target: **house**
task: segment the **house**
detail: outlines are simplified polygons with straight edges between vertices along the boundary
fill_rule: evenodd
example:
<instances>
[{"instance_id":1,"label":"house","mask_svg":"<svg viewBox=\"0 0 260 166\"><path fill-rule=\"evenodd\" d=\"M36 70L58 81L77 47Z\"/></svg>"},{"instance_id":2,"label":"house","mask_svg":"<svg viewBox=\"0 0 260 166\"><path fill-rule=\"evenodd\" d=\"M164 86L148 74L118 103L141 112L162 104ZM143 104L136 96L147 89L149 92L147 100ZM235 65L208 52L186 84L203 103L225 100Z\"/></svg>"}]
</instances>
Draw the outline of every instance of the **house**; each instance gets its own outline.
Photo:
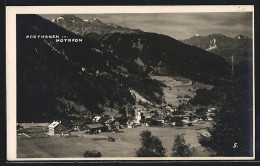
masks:
<instances>
[{"instance_id":1,"label":"house","mask_svg":"<svg viewBox=\"0 0 260 166\"><path fill-rule=\"evenodd\" d=\"M166 110L170 111L171 112L176 112L178 110L175 108L171 108L170 106L166 106Z\"/></svg>"},{"instance_id":2,"label":"house","mask_svg":"<svg viewBox=\"0 0 260 166\"><path fill-rule=\"evenodd\" d=\"M113 124L115 128L119 130L120 128L120 123L117 121L116 120Z\"/></svg>"},{"instance_id":3,"label":"house","mask_svg":"<svg viewBox=\"0 0 260 166\"><path fill-rule=\"evenodd\" d=\"M209 121L212 121L214 119L211 117L207 117L208 122Z\"/></svg>"},{"instance_id":4,"label":"house","mask_svg":"<svg viewBox=\"0 0 260 166\"><path fill-rule=\"evenodd\" d=\"M127 123L127 128L135 128L134 122L132 120L128 120Z\"/></svg>"},{"instance_id":5,"label":"house","mask_svg":"<svg viewBox=\"0 0 260 166\"><path fill-rule=\"evenodd\" d=\"M156 121L162 124L166 123L165 122L164 118L165 119L164 117L158 117L157 119L156 117Z\"/></svg>"},{"instance_id":6,"label":"house","mask_svg":"<svg viewBox=\"0 0 260 166\"><path fill-rule=\"evenodd\" d=\"M151 117L156 116L157 112L158 113L156 109L150 109L150 113L149 111Z\"/></svg>"},{"instance_id":7,"label":"house","mask_svg":"<svg viewBox=\"0 0 260 166\"><path fill-rule=\"evenodd\" d=\"M172 122L171 125L174 126L176 125L176 122Z\"/></svg>"},{"instance_id":8,"label":"house","mask_svg":"<svg viewBox=\"0 0 260 166\"><path fill-rule=\"evenodd\" d=\"M180 120L186 125L192 125L192 122L191 121L187 119L182 119L184 120Z\"/></svg>"},{"instance_id":9,"label":"house","mask_svg":"<svg viewBox=\"0 0 260 166\"><path fill-rule=\"evenodd\" d=\"M93 122L93 123L97 123L101 118L101 116L94 116L93 120L92 118Z\"/></svg>"},{"instance_id":10,"label":"house","mask_svg":"<svg viewBox=\"0 0 260 166\"><path fill-rule=\"evenodd\" d=\"M24 128L24 127L18 124L17 125L17 131L19 132L23 130Z\"/></svg>"},{"instance_id":11,"label":"house","mask_svg":"<svg viewBox=\"0 0 260 166\"><path fill-rule=\"evenodd\" d=\"M195 119L191 122L194 123L196 123L200 120L197 118L193 118Z\"/></svg>"},{"instance_id":12,"label":"house","mask_svg":"<svg viewBox=\"0 0 260 166\"><path fill-rule=\"evenodd\" d=\"M52 136L56 135L57 134L61 134L66 131L67 131L66 127L60 122L62 121L54 121L48 126L49 132L48 134Z\"/></svg>"},{"instance_id":13,"label":"house","mask_svg":"<svg viewBox=\"0 0 260 166\"><path fill-rule=\"evenodd\" d=\"M145 125L147 127L149 127L150 126L148 122L146 122Z\"/></svg>"},{"instance_id":14,"label":"house","mask_svg":"<svg viewBox=\"0 0 260 166\"><path fill-rule=\"evenodd\" d=\"M137 114L136 114L134 119L135 123L140 123L141 117L141 112L137 112Z\"/></svg>"},{"instance_id":15,"label":"house","mask_svg":"<svg viewBox=\"0 0 260 166\"><path fill-rule=\"evenodd\" d=\"M83 122L77 121L79 122L75 122L73 125L73 130L76 131L81 131L85 129L85 123Z\"/></svg>"},{"instance_id":16,"label":"house","mask_svg":"<svg viewBox=\"0 0 260 166\"><path fill-rule=\"evenodd\" d=\"M94 124L90 124L86 125L87 133L99 133L105 130L105 129L104 125L100 124L101 123L98 123Z\"/></svg>"},{"instance_id":17,"label":"house","mask_svg":"<svg viewBox=\"0 0 260 166\"><path fill-rule=\"evenodd\" d=\"M111 130L115 128L119 130L120 128L120 123L114 119L110 119L106 121L105 124L107 126L108 130Z\"/></svg>"},{"instance_id":18,"label":"house","mask_svg":"<svg viewBox=\"0 0 260 166\"><path fill-rule=\"evenodd\" d=\"M70 135L70 131L68 130L66 130L62 132L61 135L64 136L69 136Z\"/></svg>"},{"instance_id":19,"label":"house","mask_svg":"<svg viewBox=\"0 0 260 166\"><path fill-rule=\"evenodd\" d=\"M112 130L112 125L115 121L115 119L113 117L112 119L108 119L105 123L105 126L107 126L108 130Z\"/></svg>"},{"instance_id":20,"label":"house","mask_svg":"<svg viewBox=\"0 0 260 166\"><path fill-rule=\"evenodd\" d=\"M168 123L171 119L171 115L170 117L169 115L164 118L164 123Z\"/></svg>"}]
</instances>

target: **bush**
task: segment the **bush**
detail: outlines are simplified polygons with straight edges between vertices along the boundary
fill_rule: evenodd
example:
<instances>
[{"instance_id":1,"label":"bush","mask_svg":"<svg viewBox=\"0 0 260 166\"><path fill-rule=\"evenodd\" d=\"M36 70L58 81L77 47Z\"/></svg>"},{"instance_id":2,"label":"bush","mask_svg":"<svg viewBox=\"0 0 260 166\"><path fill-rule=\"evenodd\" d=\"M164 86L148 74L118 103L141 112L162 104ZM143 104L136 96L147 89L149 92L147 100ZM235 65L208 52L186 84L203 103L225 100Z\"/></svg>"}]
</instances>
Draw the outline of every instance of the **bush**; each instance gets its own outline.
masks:
<instances>
[{"instance_id":1,"label":"bush","mask_svg":"<svg viewBox=\"0 0 260 166\"><path fill-rule=\"evenodd\" d=\"M184 126L184 123L182 122L183 118L181 117L172 117L171 120L171 122L177 122L175 124L176 126L180 126L180 127Z\"/></svg>"},{"instance_id":2,"label":"bush","mask_svg":"<svg viewBox=\"0 0 260 166\"><path fill-rule=\"evenodd\" d=\"M115 142L115 139L114 138L109 136L107 139L107 141L111 142Z\"/></svg>"},{"instance_id":3,"label":"bush","mask_svg":"<svg viewBox=\"0 0 260 166\"><path fill-rule=\"evenodd\" d=\"M184 123L180 120L181 121L177 121L175 125L179 127L183 127L184 125Z\"/></svg>"},{"instance_id":4,"label":"bush","mask_svg":"<svg viewBox=\"0 0 260 166\"><path fill-rule=\"evenodd\" d=\"M197 116L203 118L201 119L206 120L207 116L207 108L206 107L202 107L196 110L196 114Z\"/></svg>"},{"instance_id":5,"label":"bush","mask_svg":"<svg viewBox=\"0 0 260 166\"><path fill-rule=\"evenodd\" d=\"M83 157L102 157L102 154L99 152L95 150L88 150L83 153Z\"/></svg>"},{"instance_id":6,"label":"bush","mask_svg":"<svg viewBox=\"0 0 260 166\"><path fill-rule=\"evenodd\" d=\"M150 119L149 123L148 121L149 126L157 126L158 125L158 121L157 123L156 119L152 118L154 119Z\"/></svg>"}]
</instances>

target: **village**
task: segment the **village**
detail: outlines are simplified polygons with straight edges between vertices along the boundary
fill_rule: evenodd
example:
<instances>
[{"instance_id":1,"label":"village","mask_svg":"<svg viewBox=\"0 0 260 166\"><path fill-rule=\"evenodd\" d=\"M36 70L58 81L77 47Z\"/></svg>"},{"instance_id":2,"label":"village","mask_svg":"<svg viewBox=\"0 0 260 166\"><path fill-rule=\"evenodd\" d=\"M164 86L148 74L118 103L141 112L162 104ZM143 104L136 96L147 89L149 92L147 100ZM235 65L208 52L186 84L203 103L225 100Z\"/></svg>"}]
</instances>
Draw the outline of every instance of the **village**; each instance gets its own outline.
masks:
<instances>
[{"instance_id":1,"label":"village","mask_svg":"<svg viewBox=\"0 0 260 166\"><path fill-rule=\"evenodd\" d=\"M176 114L177 110L170 107L166 105L166 111L160 114L159 115L157 109L151 109L150 111L138 110L135 111L135 116L133 120L128 120L124 122L125 119L127 119L124 115L120 114L114 117L114 116L105 115L101 117L100 115L94 116L92 120L92 123L88 123L80 121L74 121L71 125L67 125L59 121L54 121L48 125L48 130L46 133L42 133L41 137L56 136L68 136L78 131L82 131L86 134L97 134L103 132L119 132L125 128L136 128L140 126L153 127L159 126L164 127L169 127L176 126L180 127L187 126L194 126L205 123L204 121L211 121L215 113L216 108L209 108L206 114L206 117L198 116L194 118L189 112L184 112L184 114ZM25 134L28 128L32 128L40 125L37 123L17 123L17 129L18 135L22 135L26 136L30 138L30 134ZM109 119L104 122L105 123L100 123L100 118L105 118ZM46 124L44 129L47 130ZM25 126L31 126L29 127L23 127ZM25 133L22 132L25 131Z\"/></svg>"},{"instance_id":2,"label":"village","mask_svg":"<svg viewBox=\"0 0 260 166\"><path fill-rule=\"evenodd\" d=\"M21 123L17 124L18 157L48 157L53 155L54 152L57 157L62 157L72 155L71 157L81 157L84 150L90 150L94 149L100 151L104 157L114 157L118 156L127 157L134 157L136 151L140 146L140 133L145 130L150 130L162 140L164 146L169 154L173 139L176 134L184 135L186 142L192 146L195 150L194 156L206 156L208 155L198 142L198 138L199 134L207 134L206 128L209 127L216 108L211 108L207 110L206 117L191 117L189 113L179 114L177 110L167 106L166 111L158 111L154 108L149 111L141 110L136 110L135 118L131 120L124 117L121 113L116 116L110 116L106 115L102 116L98 115L94 116L91 124L81 121L75 121L69 125L68 125L62 121L54 121L51 123ZM44 147L34 154L32 150L28 150L28 149L39 149L39 147ZM118 148L118 152L109 153L110 150L114 150ZM101 120L105 118L110 118L103 122ZM65 146L67 150L64 151Z\"/></svg>"},{"instance_id":3,"label":"village","mask_svg":"<svg viewBox=\"0 0 260 166\"><path fill-rule=\"evenodd\" d=\"M155 104L147 100L134 90L130 88L130 92L135 99L136 100L136 104L132 106L128 105L124 109L120 111L115 109L107 109L101 114L92 115L79 120L72 120L64 122L61 120L54 120L52 123L48 124L48 132L44 133L45 136L55 136L59 135L66 136L73 134L73 132L77 131L81 131L87 134L97 134L103 132L117 132L125 128L135 128L140 126L153 127L159 126L164 127L170 127L175 126L179 127L188 126L195 126L206 121L212 121L217 109L213 107L203 108L205 109L199 109L202 111L194 111L194 108L189 110L187 106L188 101L196 95L195 90L198 86L190 80L181 78L172 78L161 76L155 76L152 78L163 82L167 85L164 89L165 102L161 105ZM18 134L22 133L24 126L28 126L24 123L20 123L22 124L17 124L17 128ZM178 89L175 93L174 89ZM190 90L193 88L193 91ZM26 132L22 135L26 134Z\"/></svg>"},{"instance_id":4,"label":"village","mask_svg":"<svg viewBox=\"0 0 260 166\"><path fill-rule=\"evenodd\" d=\"M207 87L204 85L199 85L188 80L184 80L170 79L162 76L155 78L163 82L167 85L164 88L164 101L161 105L155 104L147 100L133 89L128 89L136 101L136 105L127 105L121 110L105 108L105 111L101 114L94 114L83 118L70 120L66 119L56 119L48 123L17 123L18 147L18 156L19 154L19 149L37 140L32 146L39 146L37 142L47 138L51 142L53 138L57 141L64 141L64 138L80 139L80 142L89 140L88 144L92 144L92 141L99 141L100 148L103 152L102 154L106 155L102 147L105 146L106 142L119 142L125 144L126 147L132 147L131 149L134 156L134 150L133 146L138 146L140 132L144 130L150 130L156 132L156 134L164 139L166 143L170 141L173 136L178 133L186 136L187 142L197 148L202 153L204 153L199 144L197 138L198 134L207 134L206 129L210 124L217 110L217 108L211 106L200 108L188 107L191 105L187 102L196 95L195 90L202 87ZM46 141L42 144L48 144ZM131 153L127 153L126 155L131 155ZM66 143L69 139L65 139ZM24 156L26 153L22 152ZM133 137L131 140L128 138ZM19 146L22 141L23 143Z\"/></svg>"}]
</instances>

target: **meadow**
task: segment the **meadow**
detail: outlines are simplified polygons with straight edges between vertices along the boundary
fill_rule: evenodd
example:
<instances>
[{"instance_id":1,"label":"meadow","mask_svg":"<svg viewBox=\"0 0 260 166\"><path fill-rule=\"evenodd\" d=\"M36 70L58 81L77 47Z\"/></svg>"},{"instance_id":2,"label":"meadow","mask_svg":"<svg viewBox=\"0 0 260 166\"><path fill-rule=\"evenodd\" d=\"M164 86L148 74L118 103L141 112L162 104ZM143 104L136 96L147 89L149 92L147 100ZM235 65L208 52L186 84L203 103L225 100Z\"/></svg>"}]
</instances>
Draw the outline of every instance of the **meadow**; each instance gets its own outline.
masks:
<instances>
[{"instance_id":1,"label":"meadow","mask_svg":"<svg viewBox=\"0 0 260 166\"><path fill-rule=\"evenodd\" d=\"M199 124L195 126L187 127L146 127L142 126L135 128L128 128L122 129L122 132L118 133L109 132L105 132L95 135L91 135L83 133L74 133L74 135L78 135L78 137L58 137L36 138L25 138L18 135L17 142L17 158L68 158L66 157L74 158L81 158L84 151L89 150L96 150L102 153L102 157L135 157L135 153L137 149L141 146L140 137L139 135L141 131L149 130L162 141L163 147L166 148L166 156L170 156L174 138L177 134L184 135L187 144L190 144L190 146L195 148L195 152L193 153L193 157L205 157L211 155L203 149L198 142L198 137L199 133L205 134L207 132L205 128L209 126L209 121L204 124ZM106 138L110 136L115 138L116 142L108 142Z\"/></svg>"},{"instance_id":2,"label":"meadow","mask_svg":"<svg viewBox=\"0 0 260 166\"><path fill-rule=\"evenodd\" d=\"M193 82L193 85L191 80L185 78L179 77L159 76L150 75L151 78L159 81L166 85L166 87L163 87L163 89L164 99L167 104L170 104L175 107L178 107L184 101L179 101L185 98L183 97L188 96L193 99L195 94L196 95L195 91L198 89L211 89L214 87L212 86L197 82ZM181 79L186 81L183 82L177 79ZM189 100L187 97L186 100ZM184 82L187 81L187 83ZM181 98L181 99L179 98L180 96Z\"/></svg>"}]
</instances>

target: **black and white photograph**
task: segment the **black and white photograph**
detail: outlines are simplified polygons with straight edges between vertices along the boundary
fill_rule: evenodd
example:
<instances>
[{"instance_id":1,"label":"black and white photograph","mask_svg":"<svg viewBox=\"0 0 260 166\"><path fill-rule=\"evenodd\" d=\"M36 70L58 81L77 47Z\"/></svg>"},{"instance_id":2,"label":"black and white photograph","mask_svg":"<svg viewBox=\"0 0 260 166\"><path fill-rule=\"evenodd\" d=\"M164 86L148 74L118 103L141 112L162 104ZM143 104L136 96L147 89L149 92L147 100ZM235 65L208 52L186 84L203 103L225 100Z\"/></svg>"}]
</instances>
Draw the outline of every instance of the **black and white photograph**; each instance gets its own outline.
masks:
<instances>
[{"instance_id":1,"label":"black and white photograph","mask_svg":"<svg viewBox=\"0 0 260 166\"><path fill-rule=\"evenodd\" d=\"M254 7L247 5L232 6L185 6L91 7L52 7L47 8L21 7L7 7L7 34L7 157L11 160L46 160L50 159L95 160L221 160L225 159L250 160L255 159L254 81Z\"/></svg>"}]
</instances>

